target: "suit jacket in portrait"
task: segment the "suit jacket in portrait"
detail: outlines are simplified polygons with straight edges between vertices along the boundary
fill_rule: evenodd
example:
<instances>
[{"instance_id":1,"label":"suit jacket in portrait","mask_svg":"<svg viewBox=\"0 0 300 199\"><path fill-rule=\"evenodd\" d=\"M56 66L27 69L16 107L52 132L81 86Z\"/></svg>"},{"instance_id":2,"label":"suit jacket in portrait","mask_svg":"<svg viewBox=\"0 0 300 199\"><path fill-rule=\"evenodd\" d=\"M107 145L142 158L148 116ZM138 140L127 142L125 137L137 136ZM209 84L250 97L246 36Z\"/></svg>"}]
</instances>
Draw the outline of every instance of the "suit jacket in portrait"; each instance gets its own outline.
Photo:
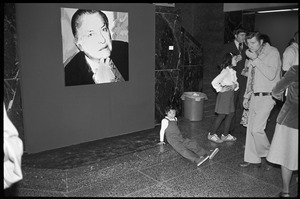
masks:
<instances>
[{"instance_id":1,"label":"suit jacket in portrait","mask_svg":"<svg viewBox=\"0 0 300 199\"><path fill-rule=\"evenodd\" d=\"M90 68L90 67L86 61L84 52L80 51L75 55L65 67L65 85L68 86L80 85L91 84L95 84L94 80L93 79L93 73ZM128 66L129 65L128 61L129 57L128 50L128 43L126 42L114 40L112 42L112 50L111 55L110 57L121 74L125 81L128 81L128 76L129 71Z\"/></svg>"}]
</instances>

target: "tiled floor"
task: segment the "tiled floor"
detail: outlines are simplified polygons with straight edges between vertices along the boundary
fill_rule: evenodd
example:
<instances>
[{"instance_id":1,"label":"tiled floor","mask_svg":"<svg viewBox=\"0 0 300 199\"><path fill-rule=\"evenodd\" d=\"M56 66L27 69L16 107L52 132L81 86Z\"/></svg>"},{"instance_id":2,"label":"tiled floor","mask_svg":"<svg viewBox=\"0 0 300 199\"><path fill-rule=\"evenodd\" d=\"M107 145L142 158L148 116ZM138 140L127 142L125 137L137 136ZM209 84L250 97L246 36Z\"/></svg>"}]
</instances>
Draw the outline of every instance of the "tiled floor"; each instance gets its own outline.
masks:
<instances>
[{"instance_id":1,"label":"tiled floor","mask_svg":"<svg viewBox=\"0 0 300 199\"><path fill-rule=\"evenodd\" d=\"M199 167L179 155L167 144L162 147L158 146L160 124L152 129L115 137L34 154L24 154L22 161L23 179L4 192L6 196L33 196L62 197L191 197L276 197L281 190L282 184L280 167L276 165L271 165L264 162L261 168L253 167L241 168L237 165L243 160L243 146L245 142L245 128L241 127L235 129L234 135L238 138L237 142L216 144L207 140L207 134L215 117L214 108L216 96L211 88L210 83L215 74L207 72L204 78L203 92L207 94L208 98L204 104L203 120L191 122L183 117L179 117L179 126L184 136L194 139L203 147L209 149L219 147L220 151L213 159L205 162ZM272 112L266 131L269 139L273 137L275 122L280 106L276 106ZM298 183L296 179L298 172L294 172L291 184L291 196L296 196L298 192Z\"/></svg>"},{"instance_id":2,"label":"tiled floor","mask_svg":"<svg viewBox=\"0 0 300 199\"><path fill-rule=\"evenodd\" d=\"M179 155L167 144L162 147L158 146L160 125L152 129L116 137L45 152L23 156L23 164L24 179L5 192L7 195L20 196L48 196L71 197L145 197L276 197L280 191L282 185L280 167L264 163L260 169L252 166L248 168L240 168L237 164L243 160L243 145L245 141L245 132L234 133L238 140L234 143L226 143L216 144L208 141L206 137L215 115L208 111L206 106L206 114L202 121L191 122L182 117L179 122L180 128L185 136L196 139L199 144L207 149L211 149L218 146L221 150L213 159L205 162L199 167ZM298 184L295 179L298 173L294 172L291 184L292 196L296 196ZM267 134L271 137L273 127L269 122Z\"/></svg>"}]
</instances>

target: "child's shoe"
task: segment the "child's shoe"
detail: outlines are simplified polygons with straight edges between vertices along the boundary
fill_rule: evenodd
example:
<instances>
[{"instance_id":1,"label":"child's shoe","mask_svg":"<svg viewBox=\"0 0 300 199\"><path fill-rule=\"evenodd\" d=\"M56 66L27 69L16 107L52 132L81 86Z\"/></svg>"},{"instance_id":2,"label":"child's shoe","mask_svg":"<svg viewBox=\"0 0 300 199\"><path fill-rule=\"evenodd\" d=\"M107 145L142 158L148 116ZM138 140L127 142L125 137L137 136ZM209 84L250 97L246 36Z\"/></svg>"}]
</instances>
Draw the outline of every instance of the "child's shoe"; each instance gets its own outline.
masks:
<instances>
[{"instance_id":1,"label":"child's shoe","mask_svg":"<svg viewBox=\"0 0 300 199\"><path fill-rule=\"evenodd\" d=\"M199 166L206 161L209 157L208 155L204 156L201 156L199 160L200 161L195 162L197 163L197 166Z\"/></svg>"},{"instance_id":2,"label":"child's shoe","mask_svg":"<svg viewBox=\"0 0 300 199\"><path fill-rule=\"evenodd\" d=\"M221 143L224 141L217 136L219 135L214 134L212 136L209 132L208 137L208 138L211 142L212 141L216 143Z\"/></svg>"},{"instance_id":3,"label":"child's shoe","mask_svg":"<svg viewBox=\"0 0 300 199\"><path fill-rule=\"evenodd\" d=\"M236 141L237 139L237 138L233 136L230 134L229 134L226 136L225 137L222 133L221 140L224 141Z\"/></svg>"},{"instance_id":4,"label":"child's shoe","mask_svg":"<svg viewBox=\"0 0 300 199\"><path fill-rule=\"evenodd\" d=\"M214 148L216 149L209 151L211 152L209 156L209 159L213 159L214 156L219 152L219 148Z\"/></svg>"}]
</instances>

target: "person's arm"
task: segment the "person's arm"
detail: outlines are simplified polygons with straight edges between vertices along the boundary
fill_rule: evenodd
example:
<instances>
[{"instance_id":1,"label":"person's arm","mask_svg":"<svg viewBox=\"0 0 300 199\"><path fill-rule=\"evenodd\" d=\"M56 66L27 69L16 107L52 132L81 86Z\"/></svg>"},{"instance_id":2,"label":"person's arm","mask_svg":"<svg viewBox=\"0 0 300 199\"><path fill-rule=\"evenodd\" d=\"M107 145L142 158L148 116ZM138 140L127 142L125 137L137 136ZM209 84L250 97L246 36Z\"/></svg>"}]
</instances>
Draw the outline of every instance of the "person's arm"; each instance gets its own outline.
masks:
<instances>
[{"instance_id":1,"label":"person's arm","mask_svg":"<svg viewBox=\"0 0 300 199\"><path fill-rule=\"evenodd\" d=\"M281 80L277 82L275 86L273 87L272 91L272 95L277 99L281 99L281 96L282 94L295 79L297 75L296 68L294 67L300 67L298 66L292 66L285 74L281 79Z\"/></svg>"},{"instance_id":2,"label":"person's arm","mask_svg":"<svg viewBox=\"0 0 300 199\"><path fill-rule=\"evenodd\" d=\"M221 83L225 77L227 75L228 71L223 69L220 74L215 77L211 83L211 84L216 91L216 92L220 92L222 90L223 86L222 87Z\"/></svg>"},{"instance_id":3,"label":"person's arm","mask_svg":"<svg viewBox=\"0 0 300 199\"><path fill-rule=\"evenodd\" d=\"M239 88L239 83L237 81L236 71L232 70L234 71L232 75L234 85L233 86L234 91L237 91Z\"/></svg>"},{"instance_id":4,"label":"person's arm","mask_svg":"<svg viewBox=\"0 0 300 199\"><path fill-rule=\"evenodd\" d=\"M235 86L234 91L237 91L239 88L239 83L236 81L234 82Z\"/></svg>"},{"instance_id":5,"label":"person's arm","mask_svg":"<svg viewBox=\"0 0 300 199\"><path fill-rule=\"evenodd\" d=\"M273 50L267 55L265 55L269 57L265 61L261 59L261 56L256 57L258 58L253 59L252 64L267 78L271 81L275 78L277 73L280 72L281 66L281 61L279 53L277 50ZM267 60L267 64L266 62Z\"/></svg>"},{"instance_id":6,"label":"person's arm","mask_svg":"<svg viewBox=\"0 0 300 199\"><path fill-rule=\"evenodd\" d=\"M168 120L164 118L165 119L162 119L161 123L160 136L160 140L159 144L165 144L164 141L164 139L165 131L168 126Z\"/></svg>"},{"instance_id":7,"label":"person's arm","mask_svg":"<svg viewBox=\"0 0 300 199\"><path fill-rule=\"evenodd\" d=\"M284 71L288 71L291 66L293 65L293 60L295 56L294 52L289 48L288 48L284 51L283 56L282 62L283 60L282 66L282 70Z\"/></svg>"},{"instance_id":8,"label":"person's arm","mask_svg":"<svg viewBox=\"0 0 300 199\"><path fill-rule=\"evenodd\" d=\"M243 107L246 109L250 108L249 107L249 102L252 92L253 92L251 88L251 84L250 86L252 80L250 79L253 78L251 75L253 68L251 64L253 62L250 59L245 62L247 63L245 63L248 68L248 74L247 79L245 92L243 96Z\"/></svg>"}]
</instances>

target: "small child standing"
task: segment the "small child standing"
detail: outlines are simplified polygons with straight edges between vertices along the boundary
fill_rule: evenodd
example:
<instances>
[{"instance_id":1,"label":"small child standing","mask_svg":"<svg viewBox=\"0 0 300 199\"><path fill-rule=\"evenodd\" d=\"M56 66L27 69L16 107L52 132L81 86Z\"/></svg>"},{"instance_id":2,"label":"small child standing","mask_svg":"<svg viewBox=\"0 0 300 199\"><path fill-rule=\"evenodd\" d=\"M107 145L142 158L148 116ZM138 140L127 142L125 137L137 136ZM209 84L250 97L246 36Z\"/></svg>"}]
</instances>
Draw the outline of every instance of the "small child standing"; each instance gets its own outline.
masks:
<instances>
[{"instance_id":1,"label":"small child standing","mask_svg":"<svg viewBox=\"0 0 300 199\"><path fill-rule=\"evenodd\" d=\"M188 159L193 162L195 162L197 166L199 166L209 158L210 159L211 159L216 155L219 150L220 149L216 148L213 150L208 151L199 146L199 144L195 141L187 138L185 139L183 138L179 128L178 127L177 123L176 110L172 105L166 107L165 111L166 115L166 117L162 119L160 133L160 142L157 144L161 144L159 145L165 144L164 140L164 136L166 133L166 138L168 142L174 149L177 152L184 157Z\"/></svg>"},{"instance_id":2,"label":"small child standing","mask_svg":"<svg viewBox=\"0 0 300 199\"><path fill-rule=\"evenodd\" d=\"M213 124L212 131L208 135L208 139L216 143L221 143L224 141L236 141L237 138L228 133L231 122L235 111L234 102L234 91L239 90L239 85L237 81L236 71L231 68L235 67L239 59L238 55L233 55L232 53L228 53L224 55L222 62L220 66L221 71L219 75L215 77L211 83L214 89L218 92L215 108L215 112L218 114ZM221 124L224 119L224 129L223 133L220 138L216 133Z\"/></svg>"}]
</instances>

